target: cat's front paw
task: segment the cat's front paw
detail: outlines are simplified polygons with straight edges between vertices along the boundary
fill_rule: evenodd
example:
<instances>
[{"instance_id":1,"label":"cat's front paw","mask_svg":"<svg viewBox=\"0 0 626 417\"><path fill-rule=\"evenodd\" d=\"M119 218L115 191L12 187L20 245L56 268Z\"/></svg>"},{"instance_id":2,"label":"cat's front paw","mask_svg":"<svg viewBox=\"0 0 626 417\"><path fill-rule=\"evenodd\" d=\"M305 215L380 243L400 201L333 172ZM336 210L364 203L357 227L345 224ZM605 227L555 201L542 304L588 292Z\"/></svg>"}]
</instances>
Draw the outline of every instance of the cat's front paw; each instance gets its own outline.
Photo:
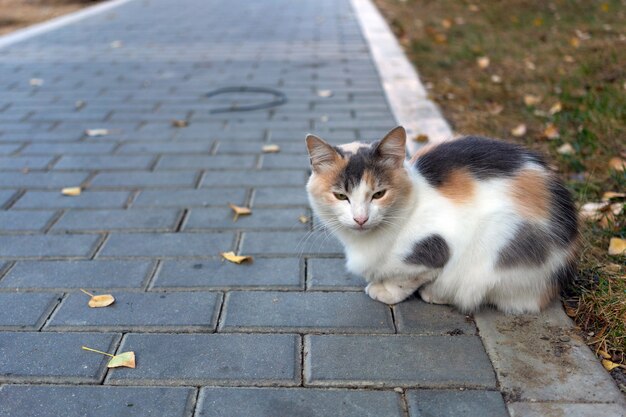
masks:
<instances>
[{"instance_id":1,"label":"cat's front paw","mask_svg":"<svg viewBox=\"0 0 626 417\"><path fill-rule=\"evenodd\" d=\"M407 295L407 290L404 288L394 284L386 282L380 283L371 283L366 286L365 291L372 299L391 305L392 304L396 304L407 298L412 292L411 290Z\"/></svg>"}]
</instances>

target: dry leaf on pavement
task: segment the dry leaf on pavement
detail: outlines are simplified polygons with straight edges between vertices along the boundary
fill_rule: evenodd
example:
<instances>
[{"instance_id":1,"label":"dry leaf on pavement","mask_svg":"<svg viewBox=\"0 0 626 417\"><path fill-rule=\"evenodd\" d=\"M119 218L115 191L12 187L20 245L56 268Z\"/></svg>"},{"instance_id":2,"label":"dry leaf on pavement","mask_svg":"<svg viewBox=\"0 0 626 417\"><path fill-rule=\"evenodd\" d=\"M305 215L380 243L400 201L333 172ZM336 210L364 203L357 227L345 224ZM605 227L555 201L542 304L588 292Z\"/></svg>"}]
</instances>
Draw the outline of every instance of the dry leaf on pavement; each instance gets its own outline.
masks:
<instances>
[{"instance_id":1,"label":"dry leaf on pavement","mask_svg":"<svg viewBox=\"0 0 626 417\"><path fill-rule=\"evenodd\" d=\"M428 142L429 138L428 135L424 134L419 134L415 136L414 135L413 140L414 142L423 143Z\"/></svg>"},{"instance_id":2,"label":"dry leaf on pavement","mask_svg":"<svg viewBox=\"0 0 626 417\"><path fill-rule=\"evenodd\" d=\"M62 188L61 193L66 196L76 196L80 195L82 191L81 187L64 187L66 188Z\"/></svg>"},{"instance_id":3,"label":"dry leaf on pavement","mask_svg":"<svg viewBox=\"0 0 626 417\"><path fill-rule=\"evenodd\" d=\"M107 307L115 302L115 298L110 294L95 295L90 293L83 289L79 290L92 298L88 301L88 306L92 308L96 308Z\"/></svg>"},{"instance_id":4,"label":"dry leaf on pavement","mask_svg":"<svg viewBox=\"0 0 626 417\"><path fill-rule=\"evenodd\" d=\"M39 78L32 78L29 83L30 83L31 86L41 86L44 84L44 80Z\"/></svg>"},{"instance_id":5,"label":"dry leaf on pavement","mask_svg":"<svg viewBox=\"0 0 626 417\"><path fill-rule=\"evenodd\" d=\"M107 365L108 368L123 367L134 368L136 367L135 358L135 353L131 351L127 352L123 352L117 355L114 355L101 351L84 346L80 347L84 350L101 354L107 356L111 357Z\"/></svg>"},{"instance_id":6,"label":"dry leaf on pavement","mask_svg":"<svg viewBox=\"0 0 626 417\"><path fill-rule=\"evenodd\" d=\"M299 217L299 221L303 224L309 223L310 219L308 216L302 215Z\"/></svg>"},{"instance_id":7,"label":"dry leaf on pavement","mask_svg":"<svg viewBox=\"0 0 626 417\"><path fill-rule=\"evenodd\" d=\"M104 136L109 134L110 133L108 129L87 129L85 132L87 136L92 137Z\"/></svg>"},{"instance_id":8,"label":"dry leaf on pavement","mask_svg":"<svg viewBox=\"0 0 626 417\"><path fill-rule=\"evenodd\" d=\"M233 222L236 222L241 215L248 215L252 214L252 212L250 208L246 207L237 206L229 202L229 206L234 212Z\"/></svg>"},{"instance_id":9,"label":"dry leaf on pavement","mask_svg":"<svg viewBox=\"0 0 626 417\"><path fill-rule=\"evenodd\" d=\"M172 121L172 126L175 127L179 128L183 128L188 126L188 121L180 119L175 119L173 120Z\"/></svg>"},{"instance_id":10,"label":"dry leaf on pavement","mask_svg":"<svg viewBox=\"0 0 626 417\"><path fill-rule=\"evenodd\" d=\"M265 153L276 153L280 152L280 148L279 145L274 144L270 144L268 145L264 145L262 148L262 152Z\"/></svg>"},{"instance_id":11,"label":"dry leaf on pavement","mask_svg":"<svg viewBox=\"0 0 626 417\"><path fill-rule=\"evenodd\" d=\"M323 97L325 98L327 97L331 97L333 94L332 90L328 89L317 90L317 94L319 97Z\"/></svg>"},{"instance_id":12,"label":"dry leaf on pavement","mask_svg":"<svg viewBox=\"0 0 626 417\"><path fill-rule=\"evenodd\" d=\"M232 251L228 252L222 252L221 255L224 259L229 261L233 263L240 264L244 262L251 262L253 261L253 257L251 256L237 255Z\"/></svg>"}]
</instances>

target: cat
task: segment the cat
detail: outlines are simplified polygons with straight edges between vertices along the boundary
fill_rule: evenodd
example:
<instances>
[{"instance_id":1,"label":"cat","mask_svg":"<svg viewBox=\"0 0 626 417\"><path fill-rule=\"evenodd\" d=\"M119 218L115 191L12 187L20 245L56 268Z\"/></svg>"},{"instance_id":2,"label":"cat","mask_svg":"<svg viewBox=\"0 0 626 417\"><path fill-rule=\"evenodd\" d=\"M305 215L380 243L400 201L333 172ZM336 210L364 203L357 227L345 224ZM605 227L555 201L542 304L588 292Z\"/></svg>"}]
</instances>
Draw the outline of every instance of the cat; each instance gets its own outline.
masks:
<instances>
[{"instance_id":1,"label":"cat","mask_svg":"<svg viewBox=\"0 0 626 417\"><path fill-rule=\"evenodd\" d=\"M472 312L487 304L507 313L535 313L546 307L559 293L560 288L573 278L576 268L578 229L577 211L570 193L541 156L520 146L493 139L471 136L423 147L410 160L406 160L406 131L400 126L392 130L381 140L370 144L357 142L334 146L313 135L305 137L313 173L306 184L311 207L324 226L337 236L345 248L347 270L364 277L368 283L364 291L373 299L388 304L399 303L418 291L421 298L428 303L451 304L463 312Z\"/></svg>"}]
</instances>

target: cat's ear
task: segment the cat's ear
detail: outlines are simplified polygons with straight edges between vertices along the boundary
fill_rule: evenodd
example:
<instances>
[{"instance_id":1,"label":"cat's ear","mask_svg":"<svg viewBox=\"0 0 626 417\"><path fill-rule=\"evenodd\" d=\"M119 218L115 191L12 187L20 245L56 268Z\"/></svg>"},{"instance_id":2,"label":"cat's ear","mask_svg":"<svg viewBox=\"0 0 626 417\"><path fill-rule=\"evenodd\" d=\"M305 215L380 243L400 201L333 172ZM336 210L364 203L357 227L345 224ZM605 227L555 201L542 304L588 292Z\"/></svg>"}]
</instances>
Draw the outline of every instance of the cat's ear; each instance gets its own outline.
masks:
<instances>
[{"instance_id":1,"label":"cat's ear","mask_svg":"<svg viewBox=\"0 0 626 417\"><path fill-rule=\"evenodd\" d=\"M306 138L306 143L312 167L315 172L319 173L334 165L339 157L339 155L334 148L319 137L309 134Z\"/></svg>"},{"instance_id":2,"label":"cat's ear","mask_svg":"<svg viewBox=\"0 0 626 417\"><path fill-rule=\"evenodd\" d=\"M406 156L406 131L402 126L398 126L390 131L377 145L376 152L377 157L385 164L396 169L402 167Z\"/></svg>"}]
</instances>

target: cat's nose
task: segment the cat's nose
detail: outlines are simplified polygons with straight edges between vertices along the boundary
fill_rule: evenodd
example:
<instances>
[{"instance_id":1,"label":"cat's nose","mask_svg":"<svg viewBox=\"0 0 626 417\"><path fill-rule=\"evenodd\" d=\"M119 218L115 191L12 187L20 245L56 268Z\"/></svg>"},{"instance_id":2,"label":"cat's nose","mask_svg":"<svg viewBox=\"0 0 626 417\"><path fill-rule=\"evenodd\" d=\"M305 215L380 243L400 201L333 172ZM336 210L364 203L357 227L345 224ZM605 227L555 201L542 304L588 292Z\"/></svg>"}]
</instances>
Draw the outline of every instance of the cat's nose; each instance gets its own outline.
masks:
<instances>
[{"instance_id":1,"label":"cat's nose","mask_svg":"<svg viewBox=\"0 0 626 417\"><path fill-rule=\"evenodd\" d=\"M368 217L362 216L364 217L354 217L353 220L360 226L362 226L368 221L369 217Z\"/></svg>"}]
</instances>

